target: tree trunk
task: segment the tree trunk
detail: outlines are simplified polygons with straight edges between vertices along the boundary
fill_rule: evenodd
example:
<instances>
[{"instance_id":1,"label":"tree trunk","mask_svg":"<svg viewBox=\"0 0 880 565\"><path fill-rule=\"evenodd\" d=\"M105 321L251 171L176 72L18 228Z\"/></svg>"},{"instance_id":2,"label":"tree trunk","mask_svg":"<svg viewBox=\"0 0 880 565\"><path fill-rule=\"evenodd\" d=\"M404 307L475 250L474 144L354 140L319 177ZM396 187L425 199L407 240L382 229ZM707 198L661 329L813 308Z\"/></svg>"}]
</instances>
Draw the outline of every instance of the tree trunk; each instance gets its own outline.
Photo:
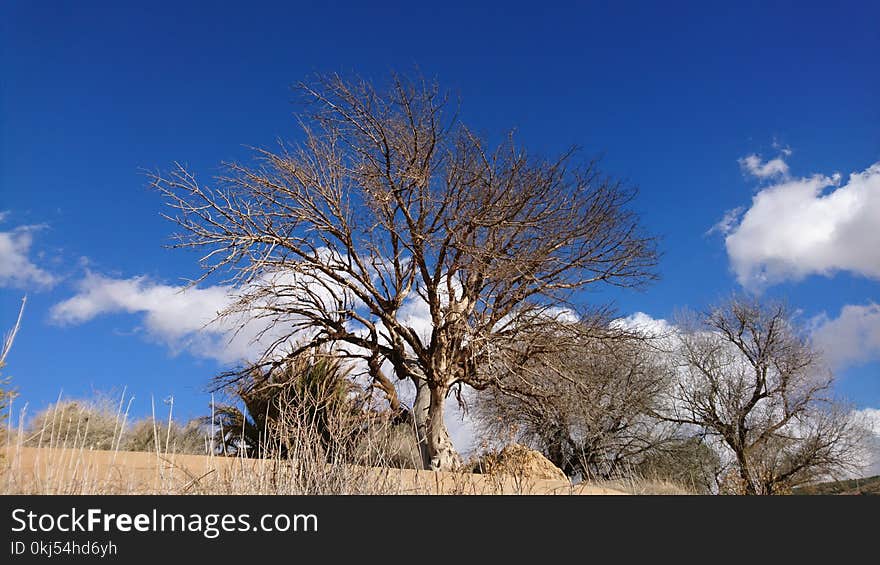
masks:
<instances>
[{"instance_id":1,"label":"tree trunk","mask_svg":"<svg viewBox=\"0 0 880 565\"><path fill-rule=\"evenodd\" d=\"M440 387L431 388L425 379L420 379L417 383L417 393L413 408L416 431L424 468L430 470L440 470L447 471L454 470L461 465L462 461L454 447L445 424L444 415L446 396L446 390Z\"/></svg>"},{"instance_id":2,"label":"tree trunk","mask_svg":"<svg viewBox=\"0 0 880 565\"><path fill-rule=\"evenodd\" d=\"M446 427L444 418L447 388L431 388L431 401L427 427L428 453L431 457L430 466L431 470L454 470L461 466L462 461L453 444Z\"/></svg>"},{"instance_id":3,"label":"tree trunk","mask_svg":"<svg viewBox=\"0 0 880 565\"><path fill-rule=\"evenodd\" d=\"M423 469L430 469L430 457L427 445L427 426L431 399L429 387L425 379L414 379L416 386L416 396L413 405L413 420L415 428L416 436L422 460Z\"/></svg>"},{"instance_id":4,"label":"tree trunk","mask_svg":"<svg viewBox=\"0 0 880 565\"><path fill-rule=\"evenodd\" d=\"M740 478L744 483L745 495L757 495L758 493L756 488L752 479L748 461L744 453L738 450L736 454L738 462Z\"/></svg>"}]
</instances>

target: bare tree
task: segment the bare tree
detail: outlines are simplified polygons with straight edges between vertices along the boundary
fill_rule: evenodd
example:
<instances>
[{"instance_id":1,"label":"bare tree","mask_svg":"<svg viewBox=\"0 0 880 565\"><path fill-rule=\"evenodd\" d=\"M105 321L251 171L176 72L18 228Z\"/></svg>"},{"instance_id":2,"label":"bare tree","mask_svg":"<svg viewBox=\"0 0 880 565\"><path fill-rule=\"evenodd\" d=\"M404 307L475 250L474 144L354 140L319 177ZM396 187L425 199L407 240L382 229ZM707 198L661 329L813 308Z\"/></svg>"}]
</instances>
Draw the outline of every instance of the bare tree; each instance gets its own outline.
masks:
<instances>
[{"instance_id":1,"label":"bare tree","mask_svg":"<svg viewBox=\"0 0 880 565\"><path fill-rule=\"evenodd\" d=\"M807 338L797 327L785 306L778 303L762 304L755 299L735 297L702 315L684 318L678 324L681 329L678 353L683 369L681 380L673 395L666 417L673 422L696 426L715 438L731 455L736 487L729 489L744 494L778 494L809 481L853 469L856 463L861 431L848 412L834 402L830 395L833 376Z\"/></svg>"},{"instance_id":2,"label":"bare tree","mask_svg":"<svg viewBox=\"0 0 880 565\"><path fill-rule=\"evenodd\" d=\"M654 417L662 394L671 385L673 373L651 349L647 339L634 333L609 328L600 335L594 330L564 350L534 357L524 366L515 371L501 372L499 385L480 394L477 405L477 415L485 438L510 438L540 449L569 476L606 479L627 474L640 464L652 450L674 439L677 427Z\"/></svg>"},{"instance_id":3,"label":"bare tree","mask_svg":"<svg viewBox=\"0 0 880 565\"><path fill-rule=\"evenodd\" d=\"M531 157L509 137L493 150L447 110L447 96L434 84L395 77L388 90L380 91L368 83L327 76L298 87L308 103L300 122L305 136L301 143L257 152L257 164L227 164L227 173L209 188L182 166L151 179L175 210L171 216L183 229L177 246L203 248L206 273L227 269L242 291L237 304L227 312L266 318L275 338L256 365L276 365L281 357L297 354L297 348L325 345L340 353L365 360L373 385L383 393L391 407L402 410L393 378L412 381L417 391L412 412L426 468L449 469L460 462L443 421L446 396L463 385L484 389L495 382L491 372L478 370L491 357L496 364L513 342L555 321L576 291L597 282L630 287L651 278L656 258L654 240L641 234L636 216L627 208L634 191L600 174L592 162L576 168L571 151L551 160ZM406 311L412 302L424 306L430 329L422 333Z\"/></svg>"}]
</instances>

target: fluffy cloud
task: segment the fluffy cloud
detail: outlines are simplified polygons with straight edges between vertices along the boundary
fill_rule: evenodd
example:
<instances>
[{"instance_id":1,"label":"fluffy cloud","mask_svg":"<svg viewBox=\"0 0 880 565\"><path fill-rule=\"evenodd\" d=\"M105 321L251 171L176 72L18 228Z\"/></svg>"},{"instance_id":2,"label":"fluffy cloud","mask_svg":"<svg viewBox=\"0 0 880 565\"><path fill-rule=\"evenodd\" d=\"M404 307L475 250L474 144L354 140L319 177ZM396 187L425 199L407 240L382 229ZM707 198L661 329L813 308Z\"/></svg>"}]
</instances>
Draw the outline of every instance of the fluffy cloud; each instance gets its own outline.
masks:
<instances>
[{"instance_id":1,"label":"fluffy cloud","mask_svg":"<svg viewBox=\"0 0 880 565\"><path fill-rule=\"evenodd\" d=\"M788 175L789 171L789 167L781 156L765 162L757 154L752 154L740 159L739 163L744 172L761 179L767 179L775 177L784 177Z\"/></svg>"},{"instance_id":2,"label":"fluffy cloud","mask_svg":"<svg viewBox=\"0 0 880 565\"><path fill-rule=\"evenodd\" d=\"M880 360L880 305L873 303L862 305L847 305L842 308L839 317L829 318L823 314L814 320L813 340L824 353L827 361L834 367L840 369L850 366Z\"/></svg>"},{"instance_id":3,"label":"fluffy cloud","mask_svg":"<svg viewBox=\"0 0 880 565\"><path fill-rule=\"evenodd\" d=\"M54 285L57 281L55 276L33 263L30 258L30 251L33 241L33 233L42 227L40 226L21 226L8 231L0 232L0 287L13 287L26 289L35 288L45 288ZM0 214L0 222L6 219L8 213L4 212Z\"/></svg>"},{"instance_id":4,"label":"fluffy cloud","mask_svg":"<svg viewBox=\"0 0 880 565\"><path fill-rule=\"evenodd\" d=\"M212 358L224 363L232 363L253 358L259 353L255 338L266 326L255 321L249 321L240 332L234 320L218 320L217 315L234 301L233 289L228 286L211 286L202 288L164 285L153 282L144 277L117 279L90 273L79 283L77 294L53 307L50 314L53 321L59 324L82 324L100 315L118 313L143 314L142 329L150 339L164 344L176 353L186 349L195 355L206 358Z\"/></svg>"},{"instance_id":5,"label":"fluffy cloud","mask_svg":"<svg viewBox=\"0 0 880 565\"><path fill-rule=\"evenodd\" d=\"M619 327L623 329L639 332L645 335L655 337L668 336L674 330L674 326L664 319L656 319L645 313L641 312L637 312L629 316L617 319L612 322L612 326Z\"/></svg>"},{"instance_id":6,"label":"fluffy cloud","mask_svg":"<svg viewBox=\"0 0 880 565\"><path fill-rule=\"evenodd\" d=\"M880 280L880 229L876 228L880 220L880 163L876 163L863 171L852 173L846 184L841 185L841 175L828 176L816 175L807 178L787 179L762 189L753 197L751 205L737 222L729 215L722 221L727 252L739 283L748 288L757 289L786 280L798 280L812 274L830 275L838 271L846 271ZM754 169L759 176L780 168L767 163Z\"/></svg>"}]
</instances>

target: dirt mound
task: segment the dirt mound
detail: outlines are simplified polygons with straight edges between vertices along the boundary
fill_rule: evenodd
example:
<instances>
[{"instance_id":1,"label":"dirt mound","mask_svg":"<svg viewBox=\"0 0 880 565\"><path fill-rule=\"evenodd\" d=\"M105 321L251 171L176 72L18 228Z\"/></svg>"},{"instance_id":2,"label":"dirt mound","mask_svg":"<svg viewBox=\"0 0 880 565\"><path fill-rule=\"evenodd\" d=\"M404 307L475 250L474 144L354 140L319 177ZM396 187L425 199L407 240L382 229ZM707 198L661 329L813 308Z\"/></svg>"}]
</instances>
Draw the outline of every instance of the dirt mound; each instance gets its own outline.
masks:
<instances>
[{"instance_id":1,"label":"dirt mound","mask_svg":"<svg viewBox=\"0 0 880 565\"><path fill-rule=\"evenodd\" d=\"M474 472L493 475L510 475L532 479L547 479L569 481L565 474L542 454L519 444L511 444L496 452L487 454L480 458L474 465Z\"/></svg>"}]
</instances>

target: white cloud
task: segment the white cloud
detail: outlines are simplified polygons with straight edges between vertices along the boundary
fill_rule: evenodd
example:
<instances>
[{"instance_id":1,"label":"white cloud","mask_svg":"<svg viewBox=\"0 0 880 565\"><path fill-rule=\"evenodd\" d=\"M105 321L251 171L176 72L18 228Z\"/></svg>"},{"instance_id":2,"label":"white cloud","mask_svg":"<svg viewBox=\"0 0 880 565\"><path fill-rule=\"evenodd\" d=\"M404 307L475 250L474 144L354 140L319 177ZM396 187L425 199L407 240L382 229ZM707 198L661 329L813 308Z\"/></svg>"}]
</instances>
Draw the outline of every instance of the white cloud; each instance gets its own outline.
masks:
<instances>
[{"instance_id":1,"label":"white cloud","mask_svg":"<svg viewBox=\"0 0 880 565\"><path fill-rule=\"evenodd\" d=\"M319 284L316 279L304 274L281 273L267 274L249 284L247 288L228 285L191 287L161 284L140 276L125 279L113 278L88 272L80 282L75 295L53 306L50 313L52 321L58 324L81 324L101 315L119 313L142 314L142 331L152 340L166 345L175 353L186 350L199 357L211 358L224 363L252 362L258 360L269 350L278 355L284 354L283 349L295 341L310 340L311 334L297 325L301 318L285 316L278 322L274 311L287 311L288 302L302 303L298 297L306 293L325 304L333 304L331 298L349 294L335 286L332 293L327 290L331 283ZM265 293L267 287L283 290L282 294Z\"/></svg>"},{"instance_id":2,"label":"white cloud","mask_svg":"<svg viewBox=\"0 0 880 565\"><path fill-rule=\"evenodd\" d=\"M726 212L722 219L706 232L706 236L716 232L725 235L729 234L738 223L741 216L744 210L744 207L737 207Z\"/></svg>"},{"instance_id":3,"label":"white cloud","mask_svg":"<svg viewBox=\"0 0 880 565\"><path fill-rule=\"evenodd\" d=\"M153 282L144 277L116 279L88 273L78 286L78 294L52 307L50 314L53 321L60 324L78 324L86 322L100 315L116 313L143 314L143 331L149 338L164 344L176 353L186 349L197 356L215 359L226 364L253 358L257 353L257 347L252 341L263 326L252 322L236 335L236 324L231 320L217 320L217 314L234 301L233 288L226 286L211 286L202 288L164 285Z\"/></svg>"},{"instance_id":4,"label":"white cloud","mask_svg":"<svg viewBox=\"0 0 880 565\"><path fill-rule=\"evenodd\" d=\"M865 467L860 474L866 477L880 475L880 409L872 408L867 408L854 411L853 414L858 422L866 426L871 435L868 438L866 447L867 451L865 455Z\"/></svg>"},{"instance_id":5,"label":"white cloud","mask_svg":"<svg viewBox=\"0 0 880 565\"><path fill-rule=\"evenodd\" d=\"M57 282L57 277L33 263L29 257L33 239L33 233L43 226L21 226L8 231L0 232L0 287L12 287L25 289L50 287ZM8 216L8 212L1 212L0 222Z\"/></svg>"},{"instance_id":6,"label":"white cloud","mask_svg":"<svg viewBox=\"0 0 880 565\"><path fill-rule=\"evenodd\" d=\"M725 244L734 271L740 284L748 288L756 289L789 279L798 280L812 274L830 275L838 271L846 271L880 280L880 185L880 161L860 173L852 173L846 185L840 186L840 177L816 175L808 178L789 179L762 189L754 196L750 207L739 221L729 224Z\"/></svg>"},{"instance_id":7,"label":"white cloud","mask_svg":"<svg viewBox=\"0 0 880 565\"><path fill-rule=\"evenodd\" d=\"M760 179L767 179L775 177L786 177L789 172L789 167L782 157L778 157L765 162L757 154L752 154L738 160L742 169L749 174ZM782 152L786 156L790 155L790 149Z\"/></svg>"},{"instance_id":8,"label":"white cloud","mask_svg":"<svg viewBox=\"0 0 880 565\"><path fill-rule=\"evenodd\" d=\"M824 314L813 319L813 341L823 352L830 365L838 369L880 360L880 305L871 302L864 305L847 305L842 308L839 317L831 319Z\"/></svg>"},{"instance_id":9,"label":"white cloud","mask_svg":"<svg viewBox=\"0 0 880 565\"><path fill-rule=\"evenodd\" d=\"M637 312L629 316L612 321L612 327L617 327L628 330L639 332L647 336L654 337L662 337L670 335L674 331L674 326L664 319L657 319L643 312Z\"/></svg>"},{"instance_id":10,"label":"white cloud","mask_svg":"<svg viewBox=\"0 0 880 565\"><path fill-rule=\"evenodd\" d=\"M793 150L787 145L783 145L777 141L772 142L772 147L780 152L783 157L789 157L793 154Z\"/></svg>"},{"instance_id":11,"label":"white cloud","mask_svg":"<svg viewBox=\"0 0 880 565\"><path fill-rule=\"evenodd\" d=\"M855 412L874 435L880 436L880 409L874 408L867 408L855 411Z\"/></svg>"}]
</instances>

